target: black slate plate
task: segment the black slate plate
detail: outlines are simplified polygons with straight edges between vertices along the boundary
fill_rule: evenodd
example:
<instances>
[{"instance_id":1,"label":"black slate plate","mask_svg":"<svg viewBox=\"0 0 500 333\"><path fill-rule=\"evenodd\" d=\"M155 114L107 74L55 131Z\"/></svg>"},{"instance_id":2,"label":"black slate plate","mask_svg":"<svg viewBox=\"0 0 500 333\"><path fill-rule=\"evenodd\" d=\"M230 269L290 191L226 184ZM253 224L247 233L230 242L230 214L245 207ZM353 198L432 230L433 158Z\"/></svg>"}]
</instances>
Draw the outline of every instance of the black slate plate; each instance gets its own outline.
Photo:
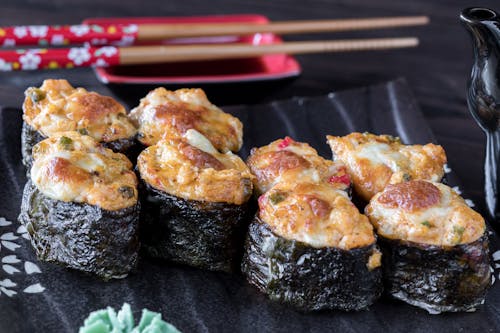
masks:
<instances>
[{"instance_id":1,"label":"black slate plate","mask_svg":"<svg viewBox=\"0 0 500 333\"><path fill-rule=\"evenodd\" d=\"M161 312L164 318L185 332L455 332L494 332L500 329L500 287L497 283L489 292L486 303L475 313L429 315L424 311L397 301L382 299L369 310L356 313L332 311L304 314L282 305L273 303L246 282L242 276L209 272L143 259L136 273L123 280L107 282L50 264L38 262L17 221L23 186L26 180L20 157L21 110L6 108L0 111L0 262L0 332L76 332L89 312L109 305L118 308L125 302L129 302L137 315L142 307ZM423 143L435 141L404 80L396 80L385 84L336 93L316 98L295 98L263 105L230 107L224 110L237 115L245 125L245 144L241 153L245 158L252 146L259 146L286 135L308 142L327 158L331 155L325 141L325 134L343 135L353 131L368 131L398 135L407 143ZM458 184L452 173L448 176L452 185ZM497 249L496 238L491 252Z\"/></svg>"}]
</instances>

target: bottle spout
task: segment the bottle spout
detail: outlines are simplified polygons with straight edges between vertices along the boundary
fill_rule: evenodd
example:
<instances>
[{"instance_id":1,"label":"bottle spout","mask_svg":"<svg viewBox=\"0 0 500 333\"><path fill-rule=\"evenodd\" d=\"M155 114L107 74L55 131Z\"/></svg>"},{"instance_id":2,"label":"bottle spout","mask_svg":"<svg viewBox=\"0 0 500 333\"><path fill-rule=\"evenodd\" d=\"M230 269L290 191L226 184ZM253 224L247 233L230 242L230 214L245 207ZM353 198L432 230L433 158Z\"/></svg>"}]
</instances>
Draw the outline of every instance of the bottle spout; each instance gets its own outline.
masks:
<instances>
[{"instance_id":1,"label":"bottle spout","mask_svg":"<svg viewBox=\"0 0 500 333\"><path fill-rule=\"evenodd\" d=\"M460 19L471 35L478 52L490 50L494 47L497 53L500 45L500 14L491 9L479 7L465 8L461 13ZM500 54L496 55L500 57Z\"/></svg>"},{"instance_id":2,"label":"bottle spout","mask_svg":"<svg viewBox=\"0 0 500 333\"><path fill-rule=\"evenodd\" d=\"M477 7L471 7L463 10L460 16L461 21L468 25L472 25L481 24L485 22L493 21L497 21L500 15L493 10L487 8Z\"/></svg>"}]
</instances>

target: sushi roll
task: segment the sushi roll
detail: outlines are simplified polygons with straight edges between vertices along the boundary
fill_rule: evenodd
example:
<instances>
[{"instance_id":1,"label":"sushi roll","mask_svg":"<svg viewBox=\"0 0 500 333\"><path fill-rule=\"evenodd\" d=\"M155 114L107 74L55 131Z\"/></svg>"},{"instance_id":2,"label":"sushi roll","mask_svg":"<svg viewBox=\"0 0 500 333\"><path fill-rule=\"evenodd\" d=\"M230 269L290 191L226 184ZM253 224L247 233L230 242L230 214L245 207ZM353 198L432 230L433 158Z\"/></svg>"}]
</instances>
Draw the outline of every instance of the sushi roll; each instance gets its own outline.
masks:
<instances>
[{"instance_id":1,"label":"sushi roll","mask_svg":"<svg viewBox=\"0 0 500 333\"><path fill-rule=\"evenodd\" d=\"M281 182L259 197L259 211L249 228L242 265L242 270L248 281L271 299L289 304L303 311L320 310L324 309L359 310L367 308L379 298L382 292L381 254L376 244L376 239L373 229L366 216L362 215L351 202L346 192L334 189L328 183L305 183Z\"/></svg>"},{"instance_id":2,"label":"sushi roll","mask_svg":"<svg viewBox=\"0 0 500 333\"><path fill-rule=\"evenodd\" d=\"M419 179L440 182L444 175L444 166L446 162L446 156L444 150L441 146L432 144L420 145L403 145L399 138L388 135L376 135L369 133L354 133L341 137L327 136L327 141L331 148L334 160L340 160L345 164L352 179L355 192L360 198L367 202L371 197L385 188L387 184L393 184L405 181Z\"/></svg>"},{"instance_id":3,"label":"sushi roll","mask_svg":"<svg viewBox=\"0 0 500 333\"><path fill-rule=\"evenodd\" d=\"M205 137L195 130L189 129L181 139L160 140L157 144L147 148L139 154L137 167L143 187L141 191L143 213L141 219L141 233L143 248L150 256L209 270L230 272L238 267L249 213L249 201L253 188L253 177L244 162L237 156L229 152L224 154L217 151Z\"/></svg>"},{"instance_id":4,"label":"sushi roll","mask_svg":"<svg viewBox=\"0 0 500 333\"><path fill-rule=\"evenodd\" d=\"M472 311L484 301L485 294L490 285L490 266L488 250L488 239L484 219L474 211L449 187L440 183L417 180L387 186L384 191L375 195L371 200L365 211L371 222L375 226L383 253L384 278L387 293L395 298L426 310L430 313Z\"/></svg>"},{"instance_id":5,"label":"sushi roll","mask_svg":"<svg viewBox=\"0 0 500 333\"><path fill-rule=\"evenodd\" d=\"M103 147L89 136L83 136L76 132L62 132L36 144L33 148L33 156L34 160L29 179L24 190L19 220L27 229L33 246L39 259L45 261L58 263L67 267L94 274L104 279L123 278L136 267L139 247L138 231L140 208L138 200L137 178L127 157Z\"/></svg>"},{"instance_id":6,"label":"sushi roll","mask_svg":"<svg viewBox=\"0 0 500 333\"><path fill-rule=\"evenodd\" d=\"M239 119L224 112L210 102L202 89L180 89L172 92L161 87L150 92L140 101L140 105L131 111L130 116L136 123L138 127L138 140L145 147L156 144L159 140L167 138L182 138L188 129L194 129L206 137L216 149L222 152L230 151L235 152L239 151L242 145L243 126Z\"/></svg>"},{"instance_id":7,"label":"sushi roll","mask_svg":"<svg viewBox=\"0 0 500 333\"><path fill-rule=\"evenodd\" d=\"M52 136L59 132L70 131L77 131L82 134L90 136L115 152L127 153L130 148L135 144L136 128L127 115L124 107L112 98L88 91L83 88L73 88L67 80L58 80L50 79L44 81L40 88L30 87L25 92L25 99L23 105L23 124L21 140L22 144L22 162L29 169L32 163L32 149L34 145L44 139Z\"/></svg>"},{"instance_id":8,"label":"sushi roll","mask_svg":"<svg viewBox=\"0 0 500 333\"><path fill-rule=\"evenodd\" d=\"M323 158L319 156L316 150L306 143L299 142L295 141L288 136L283 139L279 139L265 146L258 148L253 148L247 160L247 164L252 172L256 177L254 183L255 193L259 195L267 191L279 182L293 180L299 180L305 182L329 182L334 188L350 192L351 181L346 169L342 162L334 162Z\"/></svg>"}]
</instances>

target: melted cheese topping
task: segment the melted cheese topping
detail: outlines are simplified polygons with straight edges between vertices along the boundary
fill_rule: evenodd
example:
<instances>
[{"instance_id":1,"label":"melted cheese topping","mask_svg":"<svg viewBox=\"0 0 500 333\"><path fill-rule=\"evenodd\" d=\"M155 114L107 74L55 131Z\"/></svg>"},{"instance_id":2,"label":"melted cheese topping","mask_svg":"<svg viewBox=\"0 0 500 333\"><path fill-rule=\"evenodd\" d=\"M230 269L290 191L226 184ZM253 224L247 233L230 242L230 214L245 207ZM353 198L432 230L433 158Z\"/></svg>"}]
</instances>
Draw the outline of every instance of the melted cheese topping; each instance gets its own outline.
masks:
<instances>
[{"instance_id":1,"label":"melted cheese topping","mask_svg":"<svg viewBox=\"0 0 500 333\"><path fill-rule=\"evenodd\" d=\"M136 128L128 117L123 106L110 97L87 91L83 88L74 88L65 80L45 80L40 88L30 87L25 92L25 100L23 106L23 118L26 123L46 137L50 137L59 132L70 131L77 131L83 134L89 135L100 142L107 142L134 137L136 133Z\"/></svg>"},{"instance_id":2,"label":"melted cheese topping","mask_svg":"<svg viewBox=\"0 0 500 333\"><path fill-rule=\"evenodd\" d=\"M442 147L434 144L418 145L404 145L396 138L386 135L376 135L368 133L352 133L343 137L327 136L328 142L332 150L334 159L342 161L346 166L353 182L355 191L364 199L368 201L372 196L384 189L387 184L393 184L413 179L420 179L432 181L440 181L444 174L444 166L446 162L446 156Z\"/></svg>"},{"instance_id":3,"label":"melted cheese topping","mask_svg":"<svg viewBox=\"0 0 500 333\"><path fill-rule=\"evenodd\" d=\"M209 101L202 89L181 89L174 91L170 91L163 88L156 88L140 101L140 105L131 111L130 117L136 121L139 127L139 141L146 146L155 145L159 140L169 138L179 139L190 129L194 129L206 136L215 148L222 152L233 151L239 151L242 145L243 125L237 118L224 112Z\"/></svg>"},{"instance_id":4,"label":"melted cheese topping","mask_svg":"<svg viewBox=\"0 0 500 333\"><path fill-rule=\"evenodd\" d=\"M279 182L289 182L294 183L298 181L305 182L322 182L329 183L334 188L342 190L348 189L350 185L350 178L344 165L340 162L335 162L324 159L318 155L317 151L306 143L297 142L288 137L274 141L266 146L252 149L249 157L246 162L251 171L256 177L254 184L258 194L264 193Z\"/></svg>"},{"instance_id":5,"label":"melted cheese topping","mask_svg":"<svg viewBox=\"0 0 500 333\"><path fill-rule=\"evenodd\" d=\"M287 183L279 183L259 198L259 216L261 220L268 224L273 232L282 237L303 242L317 248L326 247L333 247L347 250L371 245L376 241L373 229L366 216L362 215L349 199L346 193L335 189L324 183L300 183L295 185ZM372 260L372 266L376 264L377 260Z\"/></svg>"},{"instance_id":6,"label":"melted cheese topping","mask_svg":"<svg viewBox=\"0 0 500 333\"><path fill-rule=\"evenodd\" d=\"M481 215L468 207L464 200L449 187L440 183L421 181L412 181L394 185L390 185L382 192L375 195L364 211L377 230L377 233L387 238L403 240L424 244L443 246L452 246L470 243L480 238L485 233L485 223Z\"/></svg>"},{"instance_id":7,"label":"melted cheese topping","mask_svg":"<svg viewBox=\"0 0 500 333\"><path fill-rule=\"evenodd\" d=\"M139 156L137 165L142 179L155 188L172 195L191 200L214 202L221 202L240 205L246 202L250 198L253 189L252 182L254 177L245 164L239 157L230 152L220 153L198 132L192 129L187 131L186 135L181 139L162 140L144 150Z\"/></svg>"},{"instance_id":8,"label":"melted cheese topping","mask_svg":"<svg viewBox=\"0 0 500 333\"><path fill-rule=\"evenodd\" d=\"M34 162L31 171L31 178L33 182L41 192L50 198L67 202L85 203L97 206L110 211L126 208L136 204L138 195L137 188L137 179L132 169L132 164L124 155L103 147L96 141L89 136L83 136L76 132L62 132L42 141L33 147Z\"/></svg>"}]
</instances>

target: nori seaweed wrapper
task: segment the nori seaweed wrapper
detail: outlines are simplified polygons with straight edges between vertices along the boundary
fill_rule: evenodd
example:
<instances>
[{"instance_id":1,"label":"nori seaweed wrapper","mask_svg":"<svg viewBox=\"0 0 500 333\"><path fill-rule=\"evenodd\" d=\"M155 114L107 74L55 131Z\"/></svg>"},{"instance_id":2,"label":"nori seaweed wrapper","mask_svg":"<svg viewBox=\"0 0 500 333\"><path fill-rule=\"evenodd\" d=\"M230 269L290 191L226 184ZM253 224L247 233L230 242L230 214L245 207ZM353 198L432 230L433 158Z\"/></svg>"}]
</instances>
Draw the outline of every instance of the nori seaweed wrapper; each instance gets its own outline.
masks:
<instances>
[{"instance_id":1,"label":"nori seaweed wrapper","mask_svg":"<svg viewBox=\"0 0 500 333\"><path fill-rule=\"evenodd\" d=\"M369 258L378 247L375 243L365 247L346 250L331 247L315 248L302 242L287 239L273 233L269 226L256 216L249 228L242 265L242 270L249 282L268 295L270 299L290 304L303 311L321 310L325 309L356 310L365 309L377 300L382 292L382 271L380 266L370 271L367 266Z\"/></svg>"},{"instance_id":2,"label":"nori seaweed wrapper","mask_svg":"<svg viewBox=\"0 0 500 333\"><path fill-rule=\"evenodd\" d=\"M49 198L45 195L29 180L25 186L19 220L26 228L30 236L31 242L39 259L44 261L55 262L67 267L95 274L103 279L122 278L137 266L139 243L138 233L140 204L114 211L105 210L97 206L82 203L66 202Z\"/></svg>"},{"instance_id":3,"label":"nori seaweed wrapper","mask_svg":"<svg viewBox=\"0 0 500 333\"><path fill-rule=\"evenodd\" d=\"M29 173L33 163L32 150L35 145L41 141L47 138L28 124L23 121L21 136L21 143L22 163L28 169L27 173ZM135 140L135 136L130 138L125 138L107 142L100 142L103 146L112 150L115 152L125 154L133 163L136 160L138 153L134 148L136 143Z\"/></svg>"},{"instance_id":4,"label":"nori seaweed wrapper","mask_svg":"<svg viewBox=\"0 0 500 333\"><path fill-rule=\"evenodd\" d=\"M34 146L39 142L47 138L41 134L25 122L23 121L22 127L21 138L21 144L22 162L29 172L33 163L32 151Z\"/></svg>"},{"instance_id":5,"label":"nori seaweed wrapper","mask_svg":"<svg viewBox=\"0 0 500 333\"><path fill-rule=\"evenodd\" d=\"M142 248L149 256L208 270L214 271L233 272L239 269L243 247L245 233L253 205L249 201L241 205L215 202L188 200L172 195L154 188L141 179L140 192L142 208L141 215L141 238Z\"/></svg>"},{"instance_id":6,"label":"nori seaweed wrapper","mask_svg":"<svg viewBox=\"0 0 500 333\"><path fill-rule=\"evenodd\" d=\"M426 310L433 314L445 312L472 311L484 301L486 292L491 283L488 243L487 234L470 244L462 244L450 247L420 244L408 241L390 239L379 236L379 243L383 252L384 281L386 292L391 296Z\"/></svg>"}]
</instances>

